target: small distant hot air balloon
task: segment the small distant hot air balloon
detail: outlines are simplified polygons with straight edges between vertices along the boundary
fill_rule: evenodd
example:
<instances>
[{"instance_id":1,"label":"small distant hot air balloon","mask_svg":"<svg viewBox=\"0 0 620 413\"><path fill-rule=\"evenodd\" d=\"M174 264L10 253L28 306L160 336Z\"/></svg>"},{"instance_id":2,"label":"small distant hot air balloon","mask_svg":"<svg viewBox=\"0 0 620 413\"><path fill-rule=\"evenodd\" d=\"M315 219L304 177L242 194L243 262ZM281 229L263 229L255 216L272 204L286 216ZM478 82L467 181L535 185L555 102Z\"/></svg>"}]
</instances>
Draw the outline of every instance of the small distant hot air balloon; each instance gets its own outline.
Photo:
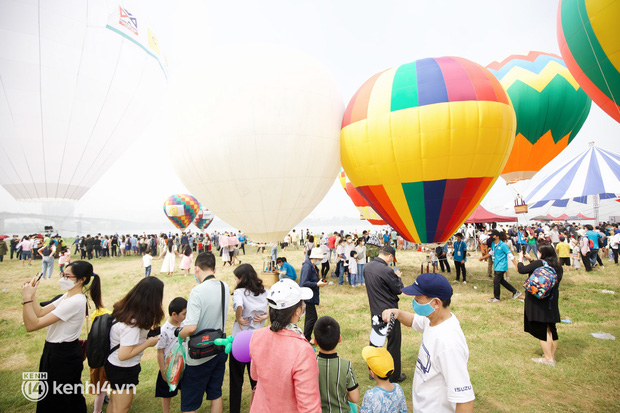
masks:
<instances>
[{"instance_id":1,"label":"small distant hot air balloon","mask_svg":"<svg viewBox=\"0 0 620 413\"><path fill-rule=\"evenodd\" d=\"M556 55L539 52L531 52L526 55L513 55L500 62L492 62L487 67L497 78L508 94L514 107L517 121L516 138L509 159L500 175L509 183L529 179L564 150L576 136L588 116L591 105L591 100L575 80L560 57Z\"/></svg>"},{"instance_id":2,"label":"small distant hot air balloon","mask_svg":"<svg viewBox=\"0 0 620 413\"><path fill-rule=\"evenodd\" d=\"M194 221L194 225L203 232L211 224L214 218L213 213L206 208L200 206L199 210Z\"/></svg>"},{"instance_id":3,"label":"small distant hot air balloon","mask_svg":"<svg viewBox=\"0 0 620 413\"><path fill-rule=\"evenodd\" d=\"M194 220L199 211L200 206L198 201L193 196L185 194L175 194L167 198L163 206L164 212L170 221L180 230L185 230Z\"/></svg>"},{"instance_id":4,"label":"small distant hot air balloon","mask_svg":"<svg viewBox=\"0 0 620 413\"><path fill-rule=\"evenodd\" d=\"M347 176L376 212L404 238L410 241L425 243L446 241L473 211L496 180L505 164L513 144L516 121L513 108L503 88L490 72L480 65L459 57L444 57L418 60L380 73L372 77L358 90L349 103L342 122L341 139L341 161Z\"/></svg>"},{"instance_id":5,"label":"small distant hot air balloon","mask_svg":"<svg viewBox=\"0 0 620 413\"><path fill-rule=\"evenodd\" d=\"M358 210L360 214L360 219L366 220L373 225L388 225L376 212L355 188L348 178L342 167L339 176L339 180L343 188Z\"/></svg>"},{"instance_id":6,"label":"small distant hot air balloon","mask_svg":"<svg viewBox=\"0 0 620 413\"><path fill-rule=\"evenodd\" d=\"M579 84L588 95L601 109L618 122L620 121L620 0L561 0L558 11L557 28L558 41L561 54L569 70Z\"/></svg>"}]
</instances>

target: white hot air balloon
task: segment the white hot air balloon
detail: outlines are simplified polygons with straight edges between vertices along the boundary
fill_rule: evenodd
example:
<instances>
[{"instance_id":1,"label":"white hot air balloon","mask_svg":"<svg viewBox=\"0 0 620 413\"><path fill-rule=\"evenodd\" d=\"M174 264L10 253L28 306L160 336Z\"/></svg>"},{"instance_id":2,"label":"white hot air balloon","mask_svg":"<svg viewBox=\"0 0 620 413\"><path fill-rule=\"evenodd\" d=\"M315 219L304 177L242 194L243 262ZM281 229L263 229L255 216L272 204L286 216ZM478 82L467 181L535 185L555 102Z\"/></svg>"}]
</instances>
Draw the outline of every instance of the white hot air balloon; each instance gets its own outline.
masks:
<instances>
[{"instance_id":1,"label":"white hot air balloon","mask_svg":"<svg viewBox=\"0 0 620 413\"><path fill-rule=\"evenodd\" d=\"M79 200L116 160L134 138L138 137L161 102L167 81L166 64L156 33L145 18L146 5L135 1L73 0L32 2L28 1L0 0L0 154L0 183L16 200L33 200L52 203L61 200Z\"/></svg>"},{"instance_id":2,"label":"white hot air balloon","mask_svg":"<svg viewBox=\"0 0 620 413\"><path fill-rule=\"evenodd\" d=\"M279 241L315 208L329 190L339 172L339 133L344 107L338 86L325 68L312 58L295 50L273 45L252 44L248 45L232 45L223 50L207 54L209 58L191 65L184 65L171 81L168 101L171 124L176 135L170 150L174 167L183 184L217 216L231 225L242 230L254 241Z\"/></svg>"}]
</instances>

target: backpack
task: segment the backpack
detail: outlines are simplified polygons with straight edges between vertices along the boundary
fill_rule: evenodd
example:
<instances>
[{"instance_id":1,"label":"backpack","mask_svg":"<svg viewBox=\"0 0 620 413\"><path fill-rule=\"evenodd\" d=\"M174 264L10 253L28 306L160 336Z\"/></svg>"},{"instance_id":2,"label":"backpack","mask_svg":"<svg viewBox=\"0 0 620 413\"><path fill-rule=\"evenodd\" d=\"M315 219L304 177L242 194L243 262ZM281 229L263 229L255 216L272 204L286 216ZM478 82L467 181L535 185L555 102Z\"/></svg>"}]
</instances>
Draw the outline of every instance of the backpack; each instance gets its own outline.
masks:
<instances>
[{"instance_id":1,"label":"backpack","mask_svg":"<svg viewBox=\"0 0 620 413\"><path fill-rule=\"evenodd\" d=\"M553 288L557 282L557 274L555 269L549 266L547 262L543 260L543 266L536 268L530 276L524 283L524 289L538 299L543 299L549 297Z\"/></svg>"},{"instance_id":2,"label":"backpack","mask_svg":"<svg viewBox=\"0 0 620 413\"><path fill-rule=\"evenodd\" d=\"M592 249L594 248L594 245L593 240L589 239L589 248Z\"/></svg>"},{"instance_id":3,"label":"backpack","mask_svg":"<svg viewBox=\"0 0 620 413\"><path fill-rule=\"evenodd\" d=\"M86 354L90 368L96 368L103 367L107 360L108 356L119 348L120 344L116 345L114 348L110 349L110 332L111 328L117 321L113 319L112 314L102 314L94 319L87 339Z\"/></svg>"}]
</instances>

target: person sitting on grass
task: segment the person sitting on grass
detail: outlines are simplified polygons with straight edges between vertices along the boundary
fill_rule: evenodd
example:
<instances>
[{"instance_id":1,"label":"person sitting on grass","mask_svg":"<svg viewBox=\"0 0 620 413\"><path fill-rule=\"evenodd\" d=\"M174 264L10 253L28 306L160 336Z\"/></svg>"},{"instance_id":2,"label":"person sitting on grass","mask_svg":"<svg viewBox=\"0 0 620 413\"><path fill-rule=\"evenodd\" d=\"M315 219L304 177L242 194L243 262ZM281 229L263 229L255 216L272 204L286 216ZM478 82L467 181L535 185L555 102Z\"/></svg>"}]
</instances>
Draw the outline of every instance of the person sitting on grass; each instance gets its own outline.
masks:
<instances>
[{"instance_id":1,"label":"person sitting on grass","mask_svg":"<svg viewBox=\"0 0 620 413\"><path fill-rule=\"evenodd\" d=\"M362 356L367 363L370 376L375 380L376 386L365 392L362 404L360 409L360 413L407 413L407 405L403 391L399 384L390 382L389 379L394 370L394 362L390 353L384 348L380 347L366 346L362 351Z\"/></svg>"},{"instance_id":2,"label":"person sitting on grass","mask_svg":"<svg viewBox=\"0 0 620 413\"><path fill-rule=\"evenodd\" d=\"M276 264L279 268L279 279L281 280L287 278L295 281L297 278L296 270L292 265L288 263L286 257L277 257Z\"/></svg>"},{"instance_id":3,"label":"person sitting on grass","mask_svg":"<svg viewBox=\"0 0 620 413\"><path fill-rule=\"evenodd\" d=\"M401 289L404 294L414 296L412 304L415 314L394 308L383 310L382 317L385 322L389 322L392 315L405 326L411 326L414 330L423 333L417 360L413 383L413 406L420 412L473 412L473 401L475 397L467 368L469 350L459 322L455 315L450 312L450 305L453 291L449 282L443 275L434 273L424 273L417 277L413 285Z\"/></svg>"},{"instance_id":4,"label":"person sitting on grass","mask_svg":"<svg viewBox=\"0 0 620 413\"><path fill-rule=\"evenodd\" d=\"M328 316L322 316L316 323L314 329L315 339L319 347L319 352L317 358L319 369L319 386L321 397L321 406L324 412L351 412L348 401L354 404L359 401L359 386L351 362L341 358L337 355L336 346L341 342L340 327L336 320Z\"/></svg>"}]
</instances>

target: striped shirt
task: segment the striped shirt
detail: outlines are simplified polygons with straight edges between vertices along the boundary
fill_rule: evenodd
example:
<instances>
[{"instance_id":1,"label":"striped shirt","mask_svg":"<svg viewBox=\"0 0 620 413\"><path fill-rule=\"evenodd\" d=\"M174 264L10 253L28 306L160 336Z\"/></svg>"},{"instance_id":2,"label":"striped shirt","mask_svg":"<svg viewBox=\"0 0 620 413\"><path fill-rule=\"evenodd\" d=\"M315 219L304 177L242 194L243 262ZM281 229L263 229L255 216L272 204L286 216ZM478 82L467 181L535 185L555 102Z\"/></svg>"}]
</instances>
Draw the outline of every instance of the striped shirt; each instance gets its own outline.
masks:
<instances>
[{"instance_id":1,"label":"striped shirt","mask_svg":"<svg viewBox=\"0 0 620 413\"><path fill-rule=\"evenodd\" d=\"M326 354L319 352L317 359L319 370L319 386L321 397L321 405L323 413L350 413L350 408L347 398L348 391L355 390L358 386L352 364L350 361L340 358L336 353L330 354Z\"/></svg>"}]
</instances>

